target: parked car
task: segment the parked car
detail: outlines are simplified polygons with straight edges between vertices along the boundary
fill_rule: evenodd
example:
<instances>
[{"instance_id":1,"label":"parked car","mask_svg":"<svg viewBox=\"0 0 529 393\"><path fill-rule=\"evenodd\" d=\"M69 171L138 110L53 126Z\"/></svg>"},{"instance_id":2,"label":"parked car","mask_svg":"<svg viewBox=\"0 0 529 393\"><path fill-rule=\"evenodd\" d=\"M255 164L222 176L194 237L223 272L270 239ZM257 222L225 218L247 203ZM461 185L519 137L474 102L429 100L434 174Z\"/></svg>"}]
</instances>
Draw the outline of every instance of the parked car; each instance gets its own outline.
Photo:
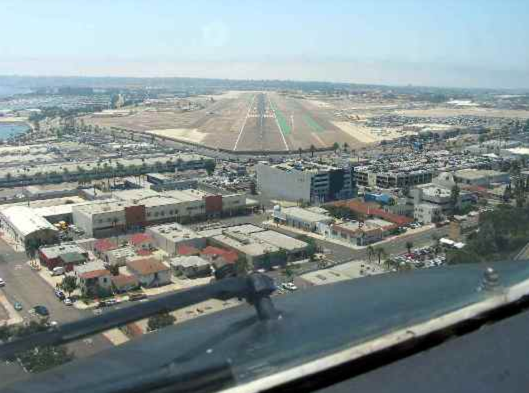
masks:
<instances>
[{"instance_id":1,"label":"parked car","mask_svg":"<svg viewBox=\"0 0 529 393\"><path fill-rule=\"evenodd\" d=\"M294 284L290 282L287 282L282 284L283 288L287 290L293 291L297 290L297 286Z\"/></svg>"},{"instance_id":2,"label":"parked car","mask_svg":"<svg viewBox=\"0 0 529 393\"><path fill-rule=\"evenodd\" d=\"M21 311L23 308L22 304L19 302L15 302L14 305L14 309L17 311Z\"/></svg>"},{"instance_id":3,"label":"parked car","mask_svg":"<svg viewBox=\"0 0 529 393\"><path fill-rule=\"evenodd\" d=\"M64 275L65 274L65 270L64 267L57 267L53 268L51 275L54 276Z\"/></svg>"},{"instance_id":4,"label":"parked car","mask_svg":"<svg viewBox=\"0 0 529 393\"><path fill-rule=\"evenodd\" d=\"M0 287L4 287L6 283L5 282L1 277L0 279Z\"/></svg>"},{"instance_id":5,"label":"parked car","mask_svg":"<svg viewBox=\"0 0 529 393\"><path fill-rule=\"evenodd\" d=\"M33 308L33 309L36 314L43 317L47 317L49 316L49 312L47 308L45 306L41 305L38 305Z\"/></svg>"},{"instance_id":6,"label":"parked car","mask_svg":"<svg viewBox=\"0 0 529 393\"><path fill-rule=\"evenodd\" d=\"M56 289L55 292L55 294L59 300L63 301L66 297L63 291Z\"/></svg>"},{"instance_id":7,"label":"parked car","mask_svg":"<svg viewBox=\"0 0 529 393\"><path fill-rule=\"evenodd\" d=\"M63 303L67 306L71 306L73 305L73 301L69 298L65 298L63 301Z\"/></svg>"},{"instance_id":8,"label":"parked car","mask_svg":"<svg viewBox=\"0 0 529 393\"><path fill-rule=\"evenodd\" d=\"M129 301L135 301L142 300L147 298L147 295L144 293L136 293L129 295Z\"/></svg>"}]
</instances>

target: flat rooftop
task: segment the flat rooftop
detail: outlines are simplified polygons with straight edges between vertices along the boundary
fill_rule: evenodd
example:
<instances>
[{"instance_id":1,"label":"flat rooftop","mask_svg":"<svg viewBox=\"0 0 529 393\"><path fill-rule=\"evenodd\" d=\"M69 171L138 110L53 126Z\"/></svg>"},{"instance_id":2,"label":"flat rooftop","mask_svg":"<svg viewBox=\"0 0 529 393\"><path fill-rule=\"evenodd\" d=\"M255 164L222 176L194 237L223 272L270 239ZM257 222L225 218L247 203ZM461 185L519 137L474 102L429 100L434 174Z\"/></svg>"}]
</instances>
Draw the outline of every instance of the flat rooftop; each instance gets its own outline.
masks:
<instances>
[{"instance_id":1,"label":"flat rooftop","mask_svg":"<svg viewBox=\"0 0 529 393\"><path fill-rule=\"evenodd\" d=\"M298 207L290 207L281 209L282 213L298 218L303 221L312 223L332 221L333 218L328 215L317 213L313 211L306 209Z\"/></svg>"},{"instance_id":2,"label":"flat rooftop","mask_svg":"<svg viewBox=\"0 0 529 393\"><path fill-rule=\"evenodd\" d=\"M112 212L118 212L123 211L125 207L133 206L133 204L124 201L112 200L107 200L100 202L96 201L96 202L88 204L82 204L74 207L74 209L84 213L85 214L91 216L95 214L107 213Z\"/></svg>"}]
</instances>

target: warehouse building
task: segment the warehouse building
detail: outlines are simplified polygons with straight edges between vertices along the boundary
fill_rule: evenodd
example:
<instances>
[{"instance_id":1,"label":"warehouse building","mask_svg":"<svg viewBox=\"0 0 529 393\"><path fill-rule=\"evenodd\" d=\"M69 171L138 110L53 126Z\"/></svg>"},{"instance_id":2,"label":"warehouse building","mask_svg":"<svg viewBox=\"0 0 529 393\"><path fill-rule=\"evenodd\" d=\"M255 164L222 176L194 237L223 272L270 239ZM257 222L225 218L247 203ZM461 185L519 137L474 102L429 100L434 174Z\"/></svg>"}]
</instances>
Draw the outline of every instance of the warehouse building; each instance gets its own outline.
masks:
<instances>
[{"instance_id":1,"label":"warehouse building","mask_svg":"<svg viewBox=\"0 0 529 393\"><path fill-rule=\"evenodd\" d=\"M494 183L508 183L510 179L509 173L490 170L466 169L464 170L459 170L454 173L454 177L457 183L460 183L465 185L469 185L487 187Z\"/></svg>"},{"instance_id":2,"label":"warehouse building","mask_svg":"<svg viewBox=\"0 0 529 393\"><path fill-rule=\"evenodd\" d=\"M58 242L58 230L49 222L38 214L32 209L26 206L11 206L0 211L0 229L4 232L8 233L13 239L26 247L31 247L35 249L44 244L52 244Z\"/></svg>"},{"instance_id":3,"label":"warehouse building","mask_svg":"<svg viewBox=\"0 0 529 393\"><path fill-rule=\"evenodd\" d=\"M311 232L319 232L321 224L329 224L333 222L333 218L326 214L318 213L311 210L298 207L280 208L282 207L278 205L274 207L273 214L273 220L278 223Z\"/></svg>"},{"instance_id":4,"label":"warehouse building","mask_svg":"<svg viewBox=\"0 0 529 393\"><path fill-rule=\"evenodd\" d=\"M181 246L187 246L196 249L203 249L206 245L206 237L201 236L191 229L176 223L154 226L147 228L146 233L152 237L155 245L169 254L173 256L178 254L178 251Z\"/></svg>"},{"instance_id":5,"label":"warehouse building","mask_svg":"<svg viewBox=\"0 0 529 393\"><path fill-rule=\"evenodd\" d=\"M304 242L271 230L267 230L250 224L223 228L220 234L212 236L209 240L211 243L234 251L243 256L257 269L262 268L268 269L275 265L284 265L287 261L293 261L305 258L308 244Z\"/></svg>"}]
</instances>

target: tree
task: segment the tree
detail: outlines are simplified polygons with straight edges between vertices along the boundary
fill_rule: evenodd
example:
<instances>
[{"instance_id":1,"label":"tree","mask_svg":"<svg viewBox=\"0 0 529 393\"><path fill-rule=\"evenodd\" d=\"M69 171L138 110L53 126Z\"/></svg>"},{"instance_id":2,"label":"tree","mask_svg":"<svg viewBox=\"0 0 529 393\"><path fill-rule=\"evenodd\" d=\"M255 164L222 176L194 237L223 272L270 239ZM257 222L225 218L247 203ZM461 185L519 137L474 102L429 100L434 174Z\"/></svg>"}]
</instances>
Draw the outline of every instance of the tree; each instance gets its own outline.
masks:
<instances>
[{"instance_id":1,"label":"tree","mask_svg":"<svg viewBox=\"0 0 529 393\"><path fill-rule=\"evenodd\" d=\"M74 290L78 288L77 281L77 280L75 276L69 275L70 276L65 276L61 284L61 288L68 293L69 297Z\"/></svg>"},{"instance_id":2,"label":"tree","mask_svg":"<svg viewBox=\"0 0 529 393\"><path fill-rule=\"evenodd\" d=\"M343 151L345 154L348 150L349 146L347 142L344 142L343 145Z\"/></svg>"},{"instance_id":3,"label":"tree","mask_svg":"<svg viewBox=\"0 0 529 393\"><path fill-rule=\"evenodd\" d=\"M338 142L334 142L334 144L332 146L333 151L336 152L340 147L339 143Z\"/></svg>"},{"instance_id":4,"label":"tree","mask_svg":"<svg viewBox=\"0 0 529 393\"><path fill-rule=\"evenodd\" d=\"M455 213L457 210L459 199L460 194L460 190L457 184L454 184L454 185L451 190L450 200L450 204L452 212Z\"/></svg>"},{"instance_id":5,"label":"tree","mask_svg":"<svg viewBox=\"0 0 529 393\"><path fill-rule=\"evenodd\" d=\"M310 146L311 157L313 158L314 157L315 147L312 143Z\"/></svg>"},{"instance_id":6,"label":"tree","mask_svg":"<svg viewBox=\"0 0 529 393\"><path fill-rule=\"evenodd\" d=\"M216 165L215 161L211 160L208 160L204 162L204 167L208 175L210 176L214 173Z\"/></svg>"},{"instance_id":7,"label":"tree","mask_svg":"<svg viewBox=\"0 0 529 393\"><path fill-rule=\"evenodd\" d=\"M413 248L413 242L409 241L407 241L406 244L406 246L408 253L411 253L411 249Z\"/></svg>"},{"instance_id":8,"label":"tree","mask_svg":"<svg viewBox=\"0 0 529 393\"><path fill-rule=\"evenodd\" d=\"M385 248L380 247L376 249L376 254L378 258L378 263L380 266L381 262L381 259L387 255L384 249Z\"/></svg>"},{"instance_id":9,"label":"tree","mask_svg":"<svg viewBox=\"0 0 529 393\"><path fill-rule=\"evenodd\" d=\"M119 266L117 265L109 265L108 268L109 272L110 270L111 275L116 276L120 274L119 270Z\"/></svg>"},{"instance_id":10,"label":"tree","mask_svg":"<svg viewBox=\"0 0 529 393\"><path fill-rule=\"evenodd\" d=\"M310 260L313 260L318 248L315 239L311 237L304 235L298 237L298 239L306 243L307 243L306 255L308 256Z\"/></svg>"},{"instance_id":11,"label":"tree","mask_svg":"<svg viewBox=\"0 0 529 393\"><path fill-rule=\"evenodd\" d=\"M252 270L251 265L245 256L241 255L239 255L235 263L235 267L236 273L239 276L248 274Z\"/></svg>"},{"instance_id":12,"label":"tree","mask_svg":"<svg viewBox=\"0 0 529 393\"><path fill-rule=\"evenodd\" d=\"M302 153L303 151L301 147L299 147L298 150L299 156L301 160L302 157Z\"/></svg>"},{"instance_id":13,"label":"tree","mask_svg":"<svg viewBox=\"0 0 529 393\"><path fill-rule=\"evenodd\" d=\"M27 351L19 355L20 361L29 372L36 373L45 371L68 362L74 359L74 355L67 350L64 346L55 347L51 346L45 346L43 347L37 347Z\"/></svg>"},{"instance_id":14,"label":"tree","mask_svg":"<svg viewBox=\"0 0 529 393\"><path fill-rule=\"evenodd\" d=\"M151 332L169 326L173 325L176 320L176 318L172 315L167 312L163 312L152 316L148 319L147 326L147 331Z\"/></svg>"},{"instance_id":15,"label":"tree","mask_svg":"<svg viewBox=\"0 0 529 393\"><path fill-rule=\"evenodd\" d=\"M367 248L367 253L368 261L371 262L372 257L375 256L375 250L372 245L368 245Z\"/></svg>"}]
</instances>

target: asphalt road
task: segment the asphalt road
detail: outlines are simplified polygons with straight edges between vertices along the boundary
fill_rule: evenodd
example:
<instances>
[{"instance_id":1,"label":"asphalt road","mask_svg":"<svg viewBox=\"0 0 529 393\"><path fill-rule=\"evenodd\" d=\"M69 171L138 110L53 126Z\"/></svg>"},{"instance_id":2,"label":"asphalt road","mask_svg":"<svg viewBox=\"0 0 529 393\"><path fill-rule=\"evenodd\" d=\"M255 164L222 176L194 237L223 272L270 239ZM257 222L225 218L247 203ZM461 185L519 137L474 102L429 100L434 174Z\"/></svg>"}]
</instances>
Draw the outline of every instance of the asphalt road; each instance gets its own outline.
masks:
<instances>
[{"instance_id":1,"label":"asphalt road","mask_svg":"<svg viewBox=\"0 0 529 393\"><path fill-rule=\"evenodd\" d=\"M66 306L57 299L52 288L35 272L29 267L25 253L15 252L0 238L0 275L7 284L1 290L10 303L20 302L24 307L20 314L25 320L38 318L30 312L31 308L37 305L43 305L47 307L50 313L50 320L56 321L61 324L85 318L94 315L91 311L83 311L70 306ZM77 357L86 357L112 346L111 342L100 334L83 340L68 344L69 349L74 352Z\"/></svg>"}]
</instances>

